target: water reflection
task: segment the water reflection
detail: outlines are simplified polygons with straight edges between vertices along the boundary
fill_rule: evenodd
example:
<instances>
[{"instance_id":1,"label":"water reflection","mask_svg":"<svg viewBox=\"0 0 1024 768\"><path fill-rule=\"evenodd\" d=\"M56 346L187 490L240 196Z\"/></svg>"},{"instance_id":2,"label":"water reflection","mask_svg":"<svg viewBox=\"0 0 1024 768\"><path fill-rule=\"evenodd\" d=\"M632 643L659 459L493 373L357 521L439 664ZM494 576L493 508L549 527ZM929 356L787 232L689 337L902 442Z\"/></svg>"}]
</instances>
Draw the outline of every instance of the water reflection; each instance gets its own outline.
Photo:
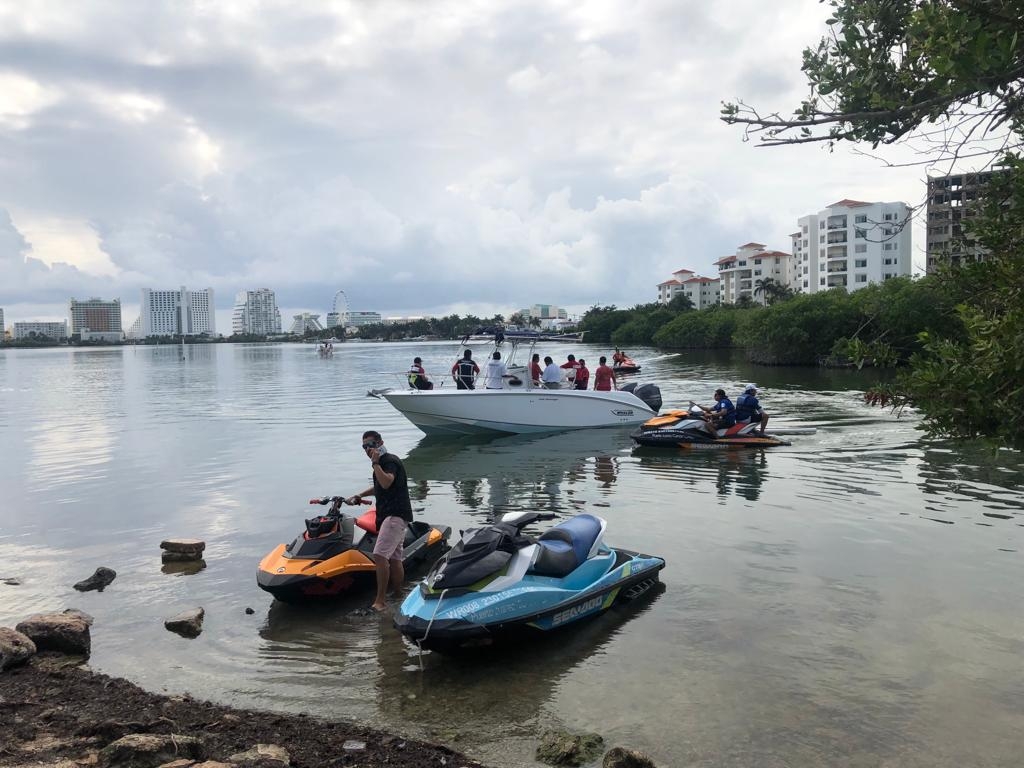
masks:
<instances>
[{"instance_id":1,"label":"water reflection","mask_svg":"<svg viewBox=\"0 0 1024 768\"><path fill-rule=\"evenodd\" d=\"M526 508L559 512L573 511L584 502L573 497L594 477L602 489L612 489L619 474L621 456L625 455L631 443L628 433L620 428L532 436L456 439L425 438L407 454L405 463L409 476L422 485L421 498L426 496L427 486L440 484L452 487L457 503L477 514L486 516Z\"/></svg>"},{"instance_id":2,"label":"water reflection","mask_svg":"<svg viewBox=\"0 0 1024 768\"><path fill-rule=\"evenodd\" d=\"M642 470L649 472L659 478L685 484L703 492L709 483L713 485L718 496L722 497L734 494L751 501L759 500L764 485L768 478L768 451L761 449L674 452L661 449L637 447L634 452Z\"/></svg>"}]
</instances>

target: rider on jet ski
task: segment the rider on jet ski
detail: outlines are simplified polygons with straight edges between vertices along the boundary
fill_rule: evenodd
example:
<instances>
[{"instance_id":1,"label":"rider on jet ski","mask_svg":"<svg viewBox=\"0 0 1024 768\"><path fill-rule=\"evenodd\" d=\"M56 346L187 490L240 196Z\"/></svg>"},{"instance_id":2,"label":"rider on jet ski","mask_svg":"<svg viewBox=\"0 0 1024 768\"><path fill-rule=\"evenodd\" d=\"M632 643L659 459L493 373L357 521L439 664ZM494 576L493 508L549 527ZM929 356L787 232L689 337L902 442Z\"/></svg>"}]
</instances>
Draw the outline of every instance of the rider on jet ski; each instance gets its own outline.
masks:
<instances>
[{"instance_id":1,"label":"rider on jet ski","mask_svg":"<svg viewBox=\"0 0 1024 768\"><path fill-rule=\"evenodd\" d=\"M713 436L717 437L717 430L730 428L736 424L736 410L733 404L726 395L725 390L720 388L715 391L713 396L716 402L715 406L708 408L699 406L705 415L705 429Z\"/></svg>"}]
</instances>

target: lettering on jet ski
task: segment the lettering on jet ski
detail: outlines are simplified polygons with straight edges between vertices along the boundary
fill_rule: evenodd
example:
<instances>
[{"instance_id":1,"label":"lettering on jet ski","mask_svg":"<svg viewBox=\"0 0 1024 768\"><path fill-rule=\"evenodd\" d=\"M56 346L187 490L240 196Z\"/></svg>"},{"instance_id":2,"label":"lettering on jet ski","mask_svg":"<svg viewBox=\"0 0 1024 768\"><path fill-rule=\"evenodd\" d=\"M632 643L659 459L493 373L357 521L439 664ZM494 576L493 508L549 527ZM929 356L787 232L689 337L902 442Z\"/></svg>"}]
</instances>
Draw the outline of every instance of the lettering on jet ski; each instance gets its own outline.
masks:
<instances>
[{"instance_id":1,"label":"lettering on jet ski","mask_svg":"<svg viewBox=\"0 0 1024 768\"><path fill-rule=\"evenodd\" d=\"M604 600L604 596L597 596L577 605L555 614L552 618L552 626L557 626L568 621L578 618L601 607Z\"/></svg>"},{"instance_id":2,"label":"lettering on jet ski","mask_svg":"<svg viewBox=\"0 0 1024 768\"><path fill-rule=\"evenodd\" d=\"M612 413L617 416L628 417L633 417L634 413L633 409L618 409L616 410L612 410Z\"/></svg>"}]
</instances>

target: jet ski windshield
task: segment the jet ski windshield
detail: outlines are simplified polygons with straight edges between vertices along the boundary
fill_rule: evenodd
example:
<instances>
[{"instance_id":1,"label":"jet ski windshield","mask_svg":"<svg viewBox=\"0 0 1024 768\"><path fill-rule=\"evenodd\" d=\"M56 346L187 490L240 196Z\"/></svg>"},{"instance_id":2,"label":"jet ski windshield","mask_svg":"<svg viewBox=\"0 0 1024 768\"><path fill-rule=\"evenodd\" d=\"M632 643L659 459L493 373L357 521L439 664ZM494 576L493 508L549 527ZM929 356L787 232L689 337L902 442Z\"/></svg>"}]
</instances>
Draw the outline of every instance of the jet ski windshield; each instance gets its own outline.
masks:
<instances>
[{"instance_id":1,"label":"jet ski windshield","mask_svg":"<svg viewBox=\"0 0 1024 768\"><path fill-rule=\"evenodd\" d=\"M533 539L522 534L518 526L500 521L485 528L467 531L463 537L424 579L425 591L436 591L457 588L469 589L482 585L501 572L508 564L515 552L534 543Z\"/></svg>"}]
</instances>

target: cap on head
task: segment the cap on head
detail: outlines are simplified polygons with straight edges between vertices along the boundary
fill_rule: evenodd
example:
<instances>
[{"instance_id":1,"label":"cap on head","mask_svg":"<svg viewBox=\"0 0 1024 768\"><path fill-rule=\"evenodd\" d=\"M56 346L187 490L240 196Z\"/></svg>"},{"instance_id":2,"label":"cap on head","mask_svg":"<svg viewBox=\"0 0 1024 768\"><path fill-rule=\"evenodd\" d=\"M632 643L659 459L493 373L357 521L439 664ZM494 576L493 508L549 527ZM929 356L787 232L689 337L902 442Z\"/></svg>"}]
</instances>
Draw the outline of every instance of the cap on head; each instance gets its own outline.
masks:
<instances>
[{"instance_id":1,"label":"cap on head","mask_svg":"<svg viewBox=\"0 0 1024 768\"><path fill-rule=\"evenodd\" d=\"M414 359L414 363L417 364L421 364L421 358L419 357L415 357Z\"/></svg>"},{"instance_id":2,"label":"cap on head","mask_svg":"<svg viewBox=\"0 0 1024 768\"><path fill-rule=\"evenodd\" d=\"M495 351L492 356L493 359L497 360L501 358L501 355L499 351Z\"/></svg>"},{"instance_id":3,"label":"cap on head","mask_svg":"<svg viewBox=\"0 0 1024 768\"><path fill-rule=\"evenodd\" d=\"M757 388L756 384L752 383L750 383L745 386L744 390L745 394L747 392L756 392Z\"/></svg>"}]
</instances>

